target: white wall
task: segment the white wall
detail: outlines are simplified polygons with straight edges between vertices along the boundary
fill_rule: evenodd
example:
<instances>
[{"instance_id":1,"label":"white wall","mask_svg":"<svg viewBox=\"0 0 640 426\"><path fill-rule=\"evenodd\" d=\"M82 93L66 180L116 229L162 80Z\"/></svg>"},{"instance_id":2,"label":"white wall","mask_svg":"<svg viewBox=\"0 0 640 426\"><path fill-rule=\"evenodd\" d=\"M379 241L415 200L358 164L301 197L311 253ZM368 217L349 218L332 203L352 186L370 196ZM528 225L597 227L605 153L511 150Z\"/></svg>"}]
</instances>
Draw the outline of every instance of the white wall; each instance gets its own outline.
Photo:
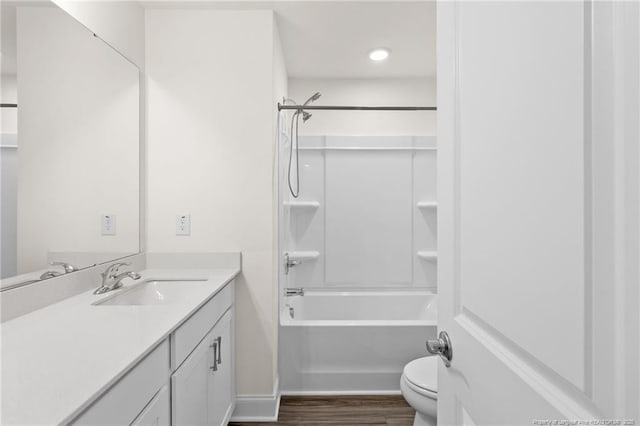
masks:
<instances>
[{"instance_id":1,"label":"white wall","mask_svg":"<svg viewBox=\"0 0 640 426\"><path fill-rule=\"evenodd\" d=\"M0 235L0 278L15 275L17 266L16 248L17 242L17 151L13 146L17 145L17 108L2 108L0 122ZM17 103L17 84L15 75L3 74L1 78L0 91L0 100L4 103Z\"/></svg>"},{"instance_id":2,"label":"white wall","mask_svg":"<svg viewBox=\"0 0 640 426\"><path fill-rule=\"evenodd\" d=\"M158 10L146 10L146 50L148 133L148 251L242 251L243 269L237 285L237 387L239 395L272 395L275 387L277 345L276 290L275 213L273 178L275 100L286 88L283 66L274 33L274 19L272 11ZM191 214L191 236L175 236L175 216L182 213Z\"/></svg>"},{"instance_id":3,"label":"white wall","mask_svg":"<svg viewBox=\"0 0 640 426\"><path fill-rule=\"evenodd\" d=\"M293 79L289 79L289 97L301 103L318 91L323 95L316 103L320 105L397 106L436 106L436 79ZM305 123L300 125L300 135L366 135L383 136L414 135L433 136L437 134L436 121L436 112L427 111L413 112L364 111L312 111L313 117Z\"/></svg>"},{"instance_id":4,"label":"white wall","mask_svg":"<svg viewBox=\"0 0 640 426\"><path fill-rule=\"evenodd\" d=\"M121 53L140 68L144 70L144 8L136 1L90 1L68 0L50 0L64 10Z\"/></svg>"},{"instance_id":5,"label":"white wall","mask_svg":"<svg viewBox=\"0 0 640 426\"><path fill-rule=\"evenodd\" d=\"M15 135L3 133L0 137L0 248L0 278L16 275L17 269L17 149L8 146L15 145L16 141Z\"/></svg>"},{"instance_id":6,"label":"white wall","mask_svg":"<svg viewBox=\"0 0 640 426\"><path fill-rule=\"evenodd\" d=\"M138 132L139 116L138 69L58 8L50 7L20 7L17 15L19 117L18 186L18 274L46 266L48 252L137 252L139 239L139 136ZM101 236L100 217L104 213L117 214L117 236Z\"/></svg>"},{"instance_id":7,"label":"white wall","mask_svg":"<svg viewBox=\"0 0 640 426\"><path fill-rule=\"evenodd\" d=\"M278 183L279 179L278 175L280 169L277 138L278 136L278 118L277 103L288 96L288 79L284 54L279 33L278 28L274 20L273 31L274 35L273 76L273 95L274 97L272 115L273 155L274 166L272 172L272 179L273 201L276 207L273 216L273 250L275 259L279 259L280 235L278 212L279 210L279 187ZM278 349L278 341L279 321L278 306L279 302L278 283L284 268L282 262L277 262L278 267L274 268L274 278L273 276L274 289L272 303L274 307L272 312L274 324L274 347ZM278 382L278 356L273 358L274 380Z\"/></svg>"},{"instance_id":8,"label":"white wall","mask_svg":"<svg viewBox=\"0 0 640 426\"><path fill-rule=\"evenodd\" d=\"M50 0L57 5L137 66L143 74L145 67L145 12L139 1L97 1L75 0ZM143 201L146 197L145 193L146 187L143 180L146 173L146 164L145 103L140 101L139 110L139 130L140 134L139 155L142 160L139 167L141 184L140 191L140 250L146 250L146 205ZM146 86L141 76L140 87L141 99L145 99Z\"/></svg>"},{"instance_id":9,"label":"white wall","mask_svg":"<svg viewBox=\"0 0 640 426\"><path fill-rule=\"evenodd\" d=\"M18 103L17 88L17 79L15 74L1 74L0 92L0 96L2 103ZM7 134L13 134L17 133L17 108L0 108L1 119L0 117L1 132Z\"/></svg>"}]
</instances>

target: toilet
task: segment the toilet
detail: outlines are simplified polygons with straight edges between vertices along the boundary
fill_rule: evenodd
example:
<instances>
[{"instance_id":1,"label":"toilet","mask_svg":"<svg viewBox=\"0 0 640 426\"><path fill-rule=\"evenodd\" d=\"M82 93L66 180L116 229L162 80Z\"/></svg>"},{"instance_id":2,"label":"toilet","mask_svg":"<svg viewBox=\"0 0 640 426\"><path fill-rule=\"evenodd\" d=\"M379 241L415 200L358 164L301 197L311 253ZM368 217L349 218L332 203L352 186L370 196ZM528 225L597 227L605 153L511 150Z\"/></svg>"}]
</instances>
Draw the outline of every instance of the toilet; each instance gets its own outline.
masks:
<instances>
[{"instance_id":1,"label":"toilet","mask_svg":"<svg viewBox=\"0 0 640 426\"><path fill-rule=\"evenodd\" d=\"M438 356L430 356L416 359L410 362L404 367L400 385L402 394L409 405L413 407L416 411L413 426L436 426L437 410L437 368Z\"/></svg>"}]
</instances>

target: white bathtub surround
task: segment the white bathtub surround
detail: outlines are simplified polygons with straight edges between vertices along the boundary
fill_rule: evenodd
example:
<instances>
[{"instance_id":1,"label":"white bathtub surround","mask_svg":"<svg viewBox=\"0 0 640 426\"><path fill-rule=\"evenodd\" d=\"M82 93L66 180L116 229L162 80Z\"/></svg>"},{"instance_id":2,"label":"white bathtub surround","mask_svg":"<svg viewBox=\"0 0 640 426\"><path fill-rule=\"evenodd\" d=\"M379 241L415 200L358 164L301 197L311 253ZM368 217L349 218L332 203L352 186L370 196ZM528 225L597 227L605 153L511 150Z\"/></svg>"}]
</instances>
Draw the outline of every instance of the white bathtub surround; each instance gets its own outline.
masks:
<instances>
[{"instance_id":1,"label":"white bathtub surround","mask_svg":"<svg viewBox=\"0 0 640 426\"><path fill-rule=\"evenodd\" d=\"M281 259L295 262L280 278L280 380L282 394L370 394L399 393L402 369L409 361L426 355L425 340L436 336L437 234L436 162L437 158L436 138L428 136L301 136L299 140L300 176L300 197L294 200L290 195L286 183L289 140L283 136L280 147L281 235ZM285 289L304 288L304 296L285 296Z\"/></svg>"},{"instance_id":2,"label":"white bathtub surround","mask_svg":"<svg viewBox=\"0 0 640 426\"><path fill-rule=\"evenodd\" d=\"M376 291L366 290L342 291L318 290L306 290L303 296L297 296L285 297L281 313L281 325L286 326L350 326L395 325L393 326L414 325L432 326L436 325L437 311L437 295L422 290L407 290L403 291L383 290Z\"/></svg>"},{"instance_id":3,"label":"white bathtub surround","mask_svg":"<svg viewBox=\"0 0 640 426\"><path fill-rule=\"evenodd\" d=\"M108 298L112 294L94 295L93 289L2 324L3 395L1 416L3 424L59 424L69 422L81 412L172 332L188 317L236 276L240 270L240 254L222 256L217 265L226 265L223 269L207 269L200 260L217 258L209 253L191 262L195 269L173 268L167 255L158 255L155 259L162 258L164 269L143 269L141 279L205 279L206 281L182 283L189 287L171 304L147 306L93 306L94 302ZM138 283L131 280L125 280L125 287L122 292ZM187 260L183 257L175 263L184 264ZM78 274L96 271L92 268ZM152 254L150 265L156 262Z\"/></svg>"},{"instance_id":4,"label":"white bathtub surround","mask_svg":"<svg viewBox=\"0 0 640 426\"><path fill-rule=\"evenodd\" d=\"M436 337L437 296L426 291L413 290L403 291L366 291L336 292L307 290L304 296L286 297L281 308L280 361L281 390L283 394L383 394L400 392L400 379L405 363L426 355L425 340ZM289 308L293 309L293 320Z\"/></svg>"},{"instance_id":5,"label":"white bathtub surround","mask_svg":"<svg viewBox=\"0 0 640 426\"><path fill-rule=\"evenodd\" d=\"M416 287L437 290L437 215L436 172L437 153L436 138L427 136L301 136L299 140L300 176L300 197L293 200L288 191L285 172L281 176L282 208L281 212L282 242L282 256L287 253L290 259L300 261L281 279L282 287L329 288L399 288ZM288 166L288 141L284 138L281 150L281 168Z\"/></svg>"}]
</instances>

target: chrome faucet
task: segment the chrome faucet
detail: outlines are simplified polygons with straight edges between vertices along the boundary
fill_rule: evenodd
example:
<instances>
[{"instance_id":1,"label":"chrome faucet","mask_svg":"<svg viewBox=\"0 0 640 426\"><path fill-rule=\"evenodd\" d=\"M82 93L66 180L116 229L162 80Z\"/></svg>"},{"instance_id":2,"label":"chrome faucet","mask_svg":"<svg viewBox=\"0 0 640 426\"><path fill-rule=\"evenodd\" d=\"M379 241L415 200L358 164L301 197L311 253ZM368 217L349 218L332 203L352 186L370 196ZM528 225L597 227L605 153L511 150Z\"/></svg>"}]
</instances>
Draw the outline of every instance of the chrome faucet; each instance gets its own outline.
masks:
<instances>
[{"instance_id":1,"label":"chrome faucet","mask_svg":"<svg viewBox=\"0 0 640 426\"><path fill-rule=\"evenodd\" d=\"M122 280L126 278L132 278L133 280L137 280L141 277L139 273L131 271L127 271L122 273L118 273L121 266L130 266L130 263L115 263L111 265L101 274L102 278L102 284L94 292L94 294L102 294L122 287Z\"/></svg>"},{"instance_id":2,"label":"chrome faucet","mask_svg":"<svg viewBox=\"0 0 640 426\"><path fill-rule=\"evenodd\" d=\"M55 266L62 266L65 274L73 272L78 271L78 268L73 265L65 262L50 262L50 265ZM47 270L49 271L44 272L40 277L41 280L56 277L64 274L55 271Z\"/></svg>"},{"instance_id":3,"label":"chrome faucet","mask_svg":"<svg viewBox=\"0 0 640 426\"><path fill-rule=\"evenodd\" d=\"M40 275L40 280L42 280L55 277L62 275L64 275L62 273L55 271L48 270Z\"/></svg>"},{"instance_id":4,"label":"chrome faucet","mask_svg":"<svg viewBox=\"0 0 640 426\"><path fill-rule=\"evenodd\" d=\"M53 261L55 262L50 262L50 265L55 266L62 266L64 270L65 273L69 273L73 272L78 271L77 267L71 264L64 262L59 262Z\"/></svg>"}]
</instances>

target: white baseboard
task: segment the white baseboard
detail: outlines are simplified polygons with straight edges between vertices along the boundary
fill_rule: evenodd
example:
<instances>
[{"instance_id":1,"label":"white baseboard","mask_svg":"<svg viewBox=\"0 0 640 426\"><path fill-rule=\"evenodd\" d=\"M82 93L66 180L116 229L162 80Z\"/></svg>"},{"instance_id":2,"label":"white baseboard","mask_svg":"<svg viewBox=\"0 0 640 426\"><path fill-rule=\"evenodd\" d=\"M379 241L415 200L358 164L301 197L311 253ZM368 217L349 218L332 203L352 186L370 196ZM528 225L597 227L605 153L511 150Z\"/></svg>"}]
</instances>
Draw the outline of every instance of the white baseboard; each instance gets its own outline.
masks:
<instances>
[{"instance_id":1,"label":"white baseboard","mask_svg":"<svg viewBox=\"0 0 640 426\"><path fill-rule=\"evenodd\" d=\"M401 369L394 371L361 371L339 372L316 371L310 370L301 372L292 370L281 372L280 394L285 395L395 395L400 394L400 381L402 373Z\"/></svg>"},{"instance_id":2,"label":"white baseboard","mask_svg":"<svg viewBox=\"0 0 640 426\"><path fill-rule=\"evenodd\" d=\"M391 390L330 390L308 391L297 391L282 391L281 396L369 396L367 395L381 396L402 395L401 391Z\"/></svg>"},{"instance_id":3,"label":"white baseboard","mask_svg":"<svg viewBox=\"0 0 640 426\"><path fill-rule=\"evenodd\" d=\"M273 395L239 395L236 399L235 409L231 417L230 421L237 422L270 422L277 421L279 412L280 402L280 395L278 382L275 387Z\"/></svg>"}]
</instances>

